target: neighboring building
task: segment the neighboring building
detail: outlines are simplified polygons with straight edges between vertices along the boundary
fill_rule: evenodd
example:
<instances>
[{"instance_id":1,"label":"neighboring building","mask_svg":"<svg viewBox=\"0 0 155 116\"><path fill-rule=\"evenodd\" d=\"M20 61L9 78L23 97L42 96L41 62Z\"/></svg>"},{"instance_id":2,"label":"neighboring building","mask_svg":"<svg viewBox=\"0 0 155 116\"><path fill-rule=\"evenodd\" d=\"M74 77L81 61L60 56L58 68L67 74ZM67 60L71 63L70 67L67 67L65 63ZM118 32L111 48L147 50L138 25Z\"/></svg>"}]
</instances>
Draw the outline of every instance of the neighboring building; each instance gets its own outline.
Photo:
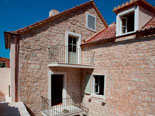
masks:
<instances>
[{"instance_id":1,"label":"neighboring building","mask_svg":"<svg viewBox=\"0 0 155 116\"><path fill-rule=\"evenodd\" d=\"M38 116L42 115L47 116L64 115L68 115L111 116L151 116L155 115L155 57L155 7L144 0L131 0L131 1L115 8L114 11L117 15L116 22L108 26L98 9L93 1L88 2L60 13L56 10L49 11L50 16L46 19L24 28L11 32L5 32L5 40L6 48L10 48L11 66L11 83L12 101L23 101L27 107L31 110L31 113Z\"/></svg>"},{"instance_id":2,"label":"neighboring building","mask_svg":"<svg viewBox=\"0 0 155 116\"><path fill-rule=\"evenodd\" d=\"M10 68L10 60L6 58L0 57L0 68Z\"/></svg>"},{"instance_id":3,"label":"neighboring building","mask_svg":"<svg viewBox=\"0 0 155 116\"><path fill-rule=\"evenodd\" d=\"M10 101L10 82L11 78L10 75L11 77L10 72L10 60L6 58L0 57L0 102L8 101L6 102Z\"/></svg>"}]
</instances>

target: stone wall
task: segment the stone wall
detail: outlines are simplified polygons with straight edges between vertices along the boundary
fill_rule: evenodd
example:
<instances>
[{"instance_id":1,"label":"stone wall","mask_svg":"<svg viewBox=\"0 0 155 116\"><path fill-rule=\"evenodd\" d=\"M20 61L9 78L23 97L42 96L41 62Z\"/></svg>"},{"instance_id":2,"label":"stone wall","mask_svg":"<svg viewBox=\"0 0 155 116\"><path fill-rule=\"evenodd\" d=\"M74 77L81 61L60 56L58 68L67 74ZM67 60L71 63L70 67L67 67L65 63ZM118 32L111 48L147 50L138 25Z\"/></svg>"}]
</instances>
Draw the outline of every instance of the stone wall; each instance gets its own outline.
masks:
<instances>
[{"instance_id":1,"label":"stone wall","mask_svg":"<svg viewBox=\"0 0 155 116\"><path fill-rule=\"evenodd\" d=\"M83 101L83 105L89 109L89 116L146 116L155 116L155 37L150 37L136 38L135 40L134 36L128 36L130 37L121 38L115 41L115 43L103 43L86 46L82 48L89 51L95 51L95 68L93 72L85 71L84 70L83 75L89 74L96 75L94 74L106 75L106 99L104 100L97 97L92 97L89 95L85 95L85 99ZM84 75L83 80L84 80L85 76Z\"/></svg>"},{"instance_id":2,"label":"stone wall","mask_svg":"<svg viewBox=\"0 0 155 116\"><path fill-rule=\"evenodd\" d=\"M98 32L105 27L95 11L92 7L93 6L88 6L81 9L71 12L64 16L62 16L56 19L39 27L37 27L26 32L21 35L20 45L19 56L19 100L24 102L28 108L32 111L32 113L36 115L40 115L41 107L41 100L40 96L44 96L47 97L48 95L48 72L49 68L48 65L49 61L50 61L48 48L49 48L54 45L65 45L65 31L69 31L81 34L83 40L93 35L95 32L89 30L85 28L86 18L86 11L96 16L97 22L96 26L97 26L96 30ZM76 83L71 81L77 80L78 76L71 76L71 79L69 76L68 83L69 88L68 91L72 91L72 86L78 85L78 87L75 92L79 92L80 90L79 86L80 82L78 80Z\"/></svg>"}]
</instances>

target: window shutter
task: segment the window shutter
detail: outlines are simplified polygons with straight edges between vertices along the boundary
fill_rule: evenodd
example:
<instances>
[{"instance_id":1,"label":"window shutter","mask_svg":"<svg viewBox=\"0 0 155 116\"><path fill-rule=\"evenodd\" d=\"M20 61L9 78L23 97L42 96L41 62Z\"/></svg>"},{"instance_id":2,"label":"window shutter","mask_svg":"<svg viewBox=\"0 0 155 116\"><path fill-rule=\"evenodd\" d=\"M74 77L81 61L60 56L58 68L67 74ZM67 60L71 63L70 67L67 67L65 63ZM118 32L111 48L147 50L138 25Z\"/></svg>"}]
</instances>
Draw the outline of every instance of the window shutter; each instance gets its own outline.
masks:
<instances>
[{"instance_id":1,"label":"window shutter","mask_svg":"<svg viewBox=\"0 0 155 116\"><path fill-rule=\"evenodd\" d=\"M94 30L95 30L95 17L88 15L88 27Z\"/></svg>"},{"instance_id":2,"label":"window shutter","mask_svg":"<svg viewBox=\"0 0 155 116\"><path fill-rule=\"evenodd\" d=\"M91 79L91 75L87 75L85 79L85 92L84 90L85 94L91 94L91 82L92 84Z\"/></svg>"}]
</instances>

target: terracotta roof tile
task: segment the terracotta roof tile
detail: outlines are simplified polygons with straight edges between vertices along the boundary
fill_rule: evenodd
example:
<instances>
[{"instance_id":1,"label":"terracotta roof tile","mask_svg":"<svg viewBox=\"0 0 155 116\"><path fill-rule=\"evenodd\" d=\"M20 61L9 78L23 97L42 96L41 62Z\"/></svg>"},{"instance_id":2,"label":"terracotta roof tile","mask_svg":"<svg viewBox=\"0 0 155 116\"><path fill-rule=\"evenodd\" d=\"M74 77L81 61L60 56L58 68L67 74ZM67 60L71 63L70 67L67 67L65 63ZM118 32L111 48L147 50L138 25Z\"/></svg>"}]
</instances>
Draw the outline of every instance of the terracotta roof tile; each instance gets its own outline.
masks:
<instances>
[{"instance_id":1,"label":"terracotta roof tile","mask_svg":"<svg viewBox=\"0 0 155 116\"><path fill-rule=\"evenodd\" d=\"M104 29L90 38L90 39L85 42L86 43L88 43L100 40L111 38L116 36L116 24L115 23L111 23L113 24L109 25L109 27L105 29Z\"/></svg>"},{"instance_id":2,"label":"terracotta roof tile","mask_svg":"<svg viewBox=\"0 0 155 116\"><path fill-rule=\"evenodd\" d=\"M119 5L112 10L116 13L116 14L120 11L126 8L131 7L136 5L140 5L144 7L153 12L155 12L155 7L153 6L145 0L130 0L129 2L127 1L128 2L121 4L123 5Z\"/></svg>"},{"instance_id":3,"label":"terracotta roof tile","mask_svg":"<svg viewBox=\"0 0 155 116\"><path fill-rule=\"evenodd\" d=\"M149 20L151 21L147 21L149 22L145 24L141 29L142 30L150 29L151 28L155 28L155 16L151 19Z\"/></svg>"},{"instance_id":4,"label":"terracotta roof tile","mask_svg":"<svg viewBox=\"0 0 155 116\"><path fill-rule=\"evenodd\" d=\"M5 61L9 61L9 59L1 57L0 56L0 61L3 61L1 62Z\"/></svg>"}]
</instances>

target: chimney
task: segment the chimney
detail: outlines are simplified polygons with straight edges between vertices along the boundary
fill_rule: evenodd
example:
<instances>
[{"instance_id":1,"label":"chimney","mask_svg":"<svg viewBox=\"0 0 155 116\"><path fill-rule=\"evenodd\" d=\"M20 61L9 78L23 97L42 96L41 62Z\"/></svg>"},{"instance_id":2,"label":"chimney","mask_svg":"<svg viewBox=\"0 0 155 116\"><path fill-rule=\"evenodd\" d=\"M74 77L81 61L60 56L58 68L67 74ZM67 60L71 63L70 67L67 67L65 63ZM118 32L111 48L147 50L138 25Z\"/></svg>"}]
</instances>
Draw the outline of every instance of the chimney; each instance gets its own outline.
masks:
<instances>
[{"instance_id":1,"label":"chimney","mask_svg":"<svg viewBox=\"0 0 155 116\"><path fill-rule=\"evenodd\" d=\"M49 17L59 14L59 11L54 9L52 9L49 13Z\"/></svg>"}]
</instances>

